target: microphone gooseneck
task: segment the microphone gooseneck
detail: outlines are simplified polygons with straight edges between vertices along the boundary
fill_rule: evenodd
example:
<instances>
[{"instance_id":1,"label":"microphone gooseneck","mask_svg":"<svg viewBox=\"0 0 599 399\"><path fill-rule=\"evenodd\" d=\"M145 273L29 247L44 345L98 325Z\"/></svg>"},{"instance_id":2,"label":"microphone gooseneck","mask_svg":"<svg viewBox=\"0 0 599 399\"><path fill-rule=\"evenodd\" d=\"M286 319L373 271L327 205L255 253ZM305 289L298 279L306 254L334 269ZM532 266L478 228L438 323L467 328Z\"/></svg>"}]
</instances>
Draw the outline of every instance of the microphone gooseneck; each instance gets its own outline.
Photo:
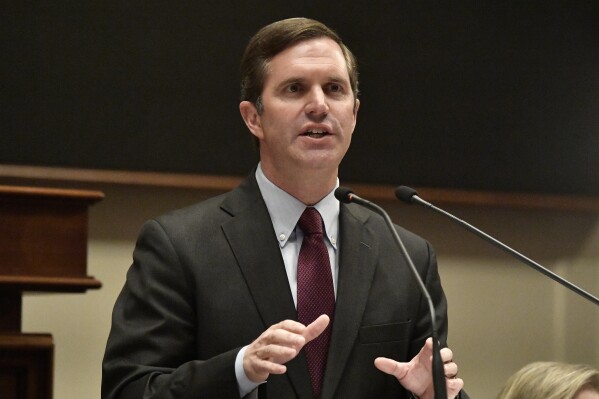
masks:
<instances>
[{"instance_id":1,"label":"microphone gooseneck","mask_svg":"<svg viewBox=\"0 0 599 399\"><path fill-rule=\"evenodd\" d=\"M412 273L417 282L421 292L426 299L428 304L431 320L433 348L433 367L432 374L434 387L435 399L446 399L447 395L443 361L440 354L440 348L436 323L436 314L432 300L429 293L420 276L403 242L399 236L389 216L385 210L379 206L354 194L351 189L344 187L338 187L334 193L335 197L342 203L354 203L365 207L372 210L382 216L388 229L391 233L394 240L398 246L405 261L407 262Z\"/></svg>"},{"instance_id":2,"label":"microphone gooseneck","mask_svg":"<svg viewBox=\"0 0 599 399\"><path fill-rule=\"evenodd\" d=\"M416 190L405 186L400 186L395 189L395 194L398 199L409 204L416 203L420 205L433 210L449 218L467 230L495 246L513 256L525 264L529 266L593 303L599 306L599 299L560 276L554 273L548 269L498 240L470 224L448 212L424 200L418 196Z\"/></svg>"}]
</instances>

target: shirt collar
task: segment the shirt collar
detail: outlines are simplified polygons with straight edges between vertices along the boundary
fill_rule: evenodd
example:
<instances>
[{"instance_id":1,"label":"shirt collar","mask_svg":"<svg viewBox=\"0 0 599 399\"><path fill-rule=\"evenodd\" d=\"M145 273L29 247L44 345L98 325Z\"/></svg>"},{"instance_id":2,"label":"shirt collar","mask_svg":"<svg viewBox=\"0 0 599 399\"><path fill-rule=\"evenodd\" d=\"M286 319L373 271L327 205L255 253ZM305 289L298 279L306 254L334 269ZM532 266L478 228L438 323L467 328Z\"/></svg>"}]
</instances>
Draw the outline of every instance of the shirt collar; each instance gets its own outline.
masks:
<instances>
[{"instance_id":1,"label":"shirt collar","mask_svg":"<svg viewBox=\"0 0 599 399\"><path fill-rule=\"evenodd\" d=\"M280 246L284 247L294 231L298 221L306 206L296 198L278 187L267 178L263 172L259 163L256 172L256 179L260 190L265 202ZM338 233L338 219L340 207L339 201L334 196L334 189L339 186L338 178L335 187L335 188L314 206L322 216L324 223L326 236L333 247L337 249Z\"/></svg>"}]
</instances>

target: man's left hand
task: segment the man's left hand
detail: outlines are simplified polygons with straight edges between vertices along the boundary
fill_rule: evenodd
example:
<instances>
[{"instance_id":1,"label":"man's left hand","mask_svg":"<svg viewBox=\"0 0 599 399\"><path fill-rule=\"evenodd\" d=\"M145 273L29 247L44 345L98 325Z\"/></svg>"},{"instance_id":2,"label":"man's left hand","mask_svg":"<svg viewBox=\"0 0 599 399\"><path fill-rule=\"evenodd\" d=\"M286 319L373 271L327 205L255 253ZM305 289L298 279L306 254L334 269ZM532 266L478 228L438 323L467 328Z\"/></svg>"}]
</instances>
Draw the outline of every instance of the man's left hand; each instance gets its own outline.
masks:
<instances>
[{"instance_id":1,"label":"man's left hand","mask_svg":"<svg viewBox=\"0 0 599 399\"><path fill-rule=\"evenodd\" d=\"M403 387L417 396L422 399L434 399L434 391L432 375L432 338L429 338L419 353L409 362L400 362L387 358L380 357L376 359L374 363L377 368L383 372L395 376ZM444 367L447 385L447 393L448 399L452 399L456 397L464 385L464 381L457 377L458 368L457 364L453 362L453 352L448 348L443 348L440 352Z\"/></svg>"}]
</instances>

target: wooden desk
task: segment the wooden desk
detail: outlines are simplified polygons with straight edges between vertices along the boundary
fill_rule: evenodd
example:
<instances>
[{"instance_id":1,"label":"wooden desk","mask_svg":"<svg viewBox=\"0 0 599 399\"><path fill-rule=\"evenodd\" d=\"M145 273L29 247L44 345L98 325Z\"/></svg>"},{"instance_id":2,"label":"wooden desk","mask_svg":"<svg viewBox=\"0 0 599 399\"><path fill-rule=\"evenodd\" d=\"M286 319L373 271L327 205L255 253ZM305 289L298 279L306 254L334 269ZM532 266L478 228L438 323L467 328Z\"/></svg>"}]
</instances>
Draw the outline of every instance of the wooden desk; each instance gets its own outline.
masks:
<instances>
[{"instance_id":1,"label":"wooden desk","mask_svg":"<svg viewBox=\"0 0 599 399\"><path fill-rule=\"evenodd\" d=\"M99 289L102 283L87 274L88 207L103 198L102 192L75 190L10 186L0 186L0 391L3 399L52 399L54 345L51 334L25 334L21 332L22 309L22 294L27 291L50 292L84 292L89 289Z\"/></svg>"}]
</instances>

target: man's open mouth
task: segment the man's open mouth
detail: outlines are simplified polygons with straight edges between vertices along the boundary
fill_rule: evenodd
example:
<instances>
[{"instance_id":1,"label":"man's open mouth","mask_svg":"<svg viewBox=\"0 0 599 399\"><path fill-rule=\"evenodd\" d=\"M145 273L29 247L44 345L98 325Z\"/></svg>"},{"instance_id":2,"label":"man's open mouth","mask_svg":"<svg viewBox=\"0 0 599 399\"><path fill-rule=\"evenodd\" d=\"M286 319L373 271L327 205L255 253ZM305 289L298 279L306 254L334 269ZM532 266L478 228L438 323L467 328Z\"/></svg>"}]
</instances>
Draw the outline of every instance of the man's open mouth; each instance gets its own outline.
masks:
<instances>
[{"instance_id":1,"label":"man's open mouth","mask_svg":"<svg viewBox=\"0 0 599 399\"><path fill-rule=\"evenodd\" d=\"M303 133L303 136L307 136L313 138L321 138L329 134L329 132L322 130L310 130Z\"/></svg>"}]
</instances>

